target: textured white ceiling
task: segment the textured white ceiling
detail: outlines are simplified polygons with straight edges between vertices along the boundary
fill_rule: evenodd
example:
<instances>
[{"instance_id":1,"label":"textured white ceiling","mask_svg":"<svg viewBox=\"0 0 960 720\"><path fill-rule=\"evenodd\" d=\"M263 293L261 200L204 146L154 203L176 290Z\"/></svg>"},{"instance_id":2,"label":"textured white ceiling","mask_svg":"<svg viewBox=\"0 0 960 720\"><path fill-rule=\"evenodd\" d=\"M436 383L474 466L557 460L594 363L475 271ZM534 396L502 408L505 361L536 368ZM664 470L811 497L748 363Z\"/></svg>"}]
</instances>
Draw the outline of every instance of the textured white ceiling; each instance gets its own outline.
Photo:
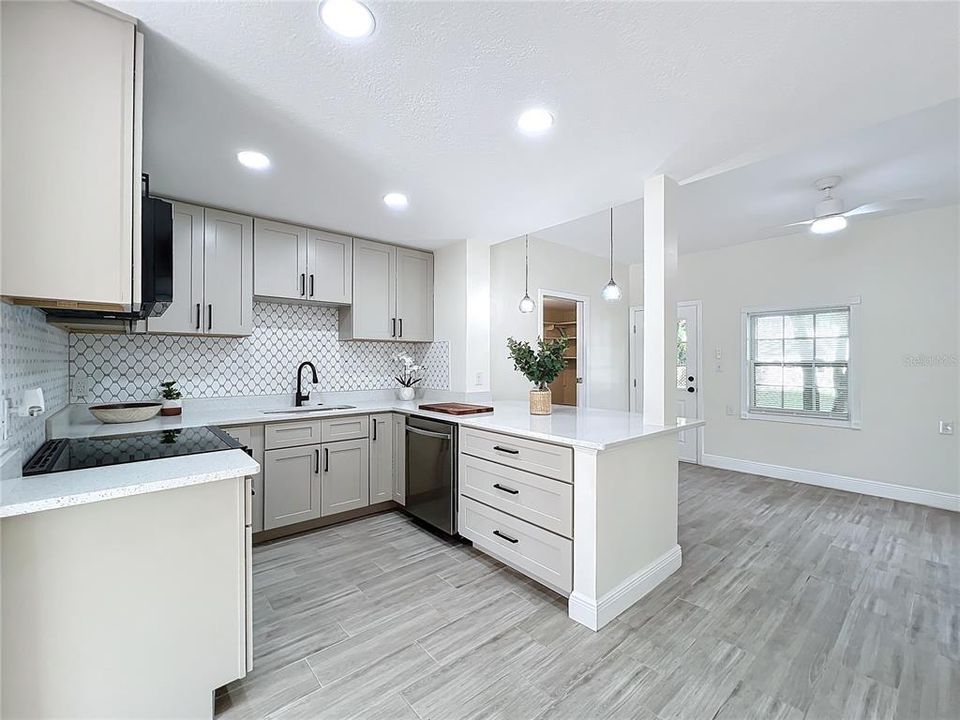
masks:
<instances>
[{"instance_id":1,"label":"textured white ceiling","mask_svg":"<svg viewBox=\"0 0 960 720\"><path fill-rule=\"evenodd\" d=\"M710 176L840 132L871 125L957 96L957 3L709 3L369 2L379 24L374 35L361 43L339 40L318 23L315 2L110 2L143 21L146 33L145 164L156 192L428 248L462 237L495 241L571 219L639 196L644 178L662 170L679 179ZM517 133L514 119L523 108L541 104L554 111L558 124L548 136L532 140ZM273 158L271 171L254 174L235 163L236 151L255 147ZM390 212L380 199L390 189L405 192L412 203L407 213Z\"/></svg>"},{"instance_id":2,"label":"textured white ceiling","mask_svg":"<svg viewBox=\"0 0 960 720\"><path fill-rule=\"evenodd\" d=\"M782 225L811 218L820 194L814 187L815 179L836 174L843 178L834 195L842 199L847 210L862 204L902 198L920 198L918 202L900 207L899 212L960 202L960 101L955 100L854 132L845 133L824 142L813 143L784 154L680 185L679 201L681 209L679 241L681 253L695 252L769 237L808 232L806 226L784 229ZM606 258L609 251L609 213L608 209L530 234ZM643 199L615 207L615 251L618 262L642 262Z\"/></svg>"}]
</instances>

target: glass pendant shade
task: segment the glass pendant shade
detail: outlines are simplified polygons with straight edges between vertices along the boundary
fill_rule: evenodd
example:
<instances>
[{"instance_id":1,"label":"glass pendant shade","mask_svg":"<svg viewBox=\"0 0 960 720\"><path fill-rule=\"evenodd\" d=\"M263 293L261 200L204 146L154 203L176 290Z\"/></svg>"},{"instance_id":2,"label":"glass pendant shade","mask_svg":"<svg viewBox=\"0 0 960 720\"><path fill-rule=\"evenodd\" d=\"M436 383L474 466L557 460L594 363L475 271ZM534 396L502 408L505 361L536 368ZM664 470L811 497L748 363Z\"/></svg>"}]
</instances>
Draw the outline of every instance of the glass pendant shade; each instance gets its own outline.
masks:
<instances>
[{"instance_id":1,"label":"glass pendant shade","mask_svg":"<svg viewBox=\"0 0 960 720\"><path fill-rule=\"evenodd\" d=\"M525 293L519 304L519 310L523 313L529 313L534 311L536 307L535 303L529 295L529 241L528 235L525 238Z\"/></svg>"},{"instance_id":2,"label":"glass pendant shade","mask_svg":"<svg viewBox=\"0 0 960 720\"><path fill-rule=\"evenodd\" d=\"M614 279L614 259L613 236L613 209L611 206L610 215L610 280L604 287L601 292L601 297L608 302L615 302L620 300L622 296L622 290L616 283Z\"/></svg>"},{"instance_id":3,"label":"glass pendant shade","mask_svg":"<svg viewBox=\"0 0 960 720\"><path fill-rule=\"evenodd\" d=\"M605 301L612 302L620 300L622 296L622 290L615 282L611 276L610 281L605 285L601 292L601 296Z\"/></svg>"}]
</instances>

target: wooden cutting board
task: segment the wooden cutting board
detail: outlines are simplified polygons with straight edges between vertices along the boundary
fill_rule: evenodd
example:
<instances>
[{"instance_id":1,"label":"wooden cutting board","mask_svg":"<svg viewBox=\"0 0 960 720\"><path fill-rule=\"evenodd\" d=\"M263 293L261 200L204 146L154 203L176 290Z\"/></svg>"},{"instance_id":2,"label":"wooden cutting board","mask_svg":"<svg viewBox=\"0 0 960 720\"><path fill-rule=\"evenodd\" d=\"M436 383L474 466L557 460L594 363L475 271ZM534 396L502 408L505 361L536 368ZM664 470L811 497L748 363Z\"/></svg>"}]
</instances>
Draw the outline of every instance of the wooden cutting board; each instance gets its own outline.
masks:
<instances>
[{"instance_id":1,"label":"wooden cutting board","mask_svg":"<svg viewBox=\"0 0 960 720\"><path fill-rule=\"evenodd\" d=\"M477 405L453 402L445 403L424 404L418 405L421 410L443 413L454 415L466 415L493 412L494 408L490 406Z\"/></svg>"}]
</instances>

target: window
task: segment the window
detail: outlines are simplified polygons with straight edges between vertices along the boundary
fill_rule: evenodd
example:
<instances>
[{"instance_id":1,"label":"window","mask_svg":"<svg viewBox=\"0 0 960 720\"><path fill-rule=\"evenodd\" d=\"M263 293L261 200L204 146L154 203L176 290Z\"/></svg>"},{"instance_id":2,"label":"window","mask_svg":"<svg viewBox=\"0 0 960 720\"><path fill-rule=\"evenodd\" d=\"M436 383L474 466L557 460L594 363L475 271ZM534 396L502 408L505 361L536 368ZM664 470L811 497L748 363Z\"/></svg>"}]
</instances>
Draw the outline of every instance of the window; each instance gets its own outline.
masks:
<instances>
[{"instance_id":1,"label":"window","mask_svg":"<svg viewBox=\"0 0 960 720\"><path fill-rule=\"evenodd\" d=\"M685 390L687 386L687 327L685 318L678 318L677 346L677 362L676 377L678 390Z\"/></svg>"},{"instance_id":2,"label":"window","mask_svg":"<svg viewBox=\"0 0 960 720\"><path fill-rule=\"evenodd\" d=\"M853 425L850 367L850 340L851 308L846 306L807 310L750 312L744 314L746 350L744 417L787 420L843 425Z\"/></svg>"}]
</instances>

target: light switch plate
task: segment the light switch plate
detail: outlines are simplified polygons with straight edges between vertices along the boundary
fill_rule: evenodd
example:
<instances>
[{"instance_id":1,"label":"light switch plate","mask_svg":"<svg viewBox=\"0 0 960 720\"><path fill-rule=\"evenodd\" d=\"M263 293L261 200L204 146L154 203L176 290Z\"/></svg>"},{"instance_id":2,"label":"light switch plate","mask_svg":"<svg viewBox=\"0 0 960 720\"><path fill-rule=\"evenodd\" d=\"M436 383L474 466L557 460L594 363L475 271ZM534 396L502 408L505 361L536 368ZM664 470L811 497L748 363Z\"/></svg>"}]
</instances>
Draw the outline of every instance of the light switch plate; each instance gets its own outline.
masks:
<instances>
[{"instance_id":1,"label":"light switch plate","mask_svg":"<svg viewBox=\"0 0 960 720\"><path fill-rule=\"evenodd\" d=\"M954 423L951 421L945 421L941 420L939 423L939 433L943 435L954 435Z\"/></svg>"}]
</instances>

